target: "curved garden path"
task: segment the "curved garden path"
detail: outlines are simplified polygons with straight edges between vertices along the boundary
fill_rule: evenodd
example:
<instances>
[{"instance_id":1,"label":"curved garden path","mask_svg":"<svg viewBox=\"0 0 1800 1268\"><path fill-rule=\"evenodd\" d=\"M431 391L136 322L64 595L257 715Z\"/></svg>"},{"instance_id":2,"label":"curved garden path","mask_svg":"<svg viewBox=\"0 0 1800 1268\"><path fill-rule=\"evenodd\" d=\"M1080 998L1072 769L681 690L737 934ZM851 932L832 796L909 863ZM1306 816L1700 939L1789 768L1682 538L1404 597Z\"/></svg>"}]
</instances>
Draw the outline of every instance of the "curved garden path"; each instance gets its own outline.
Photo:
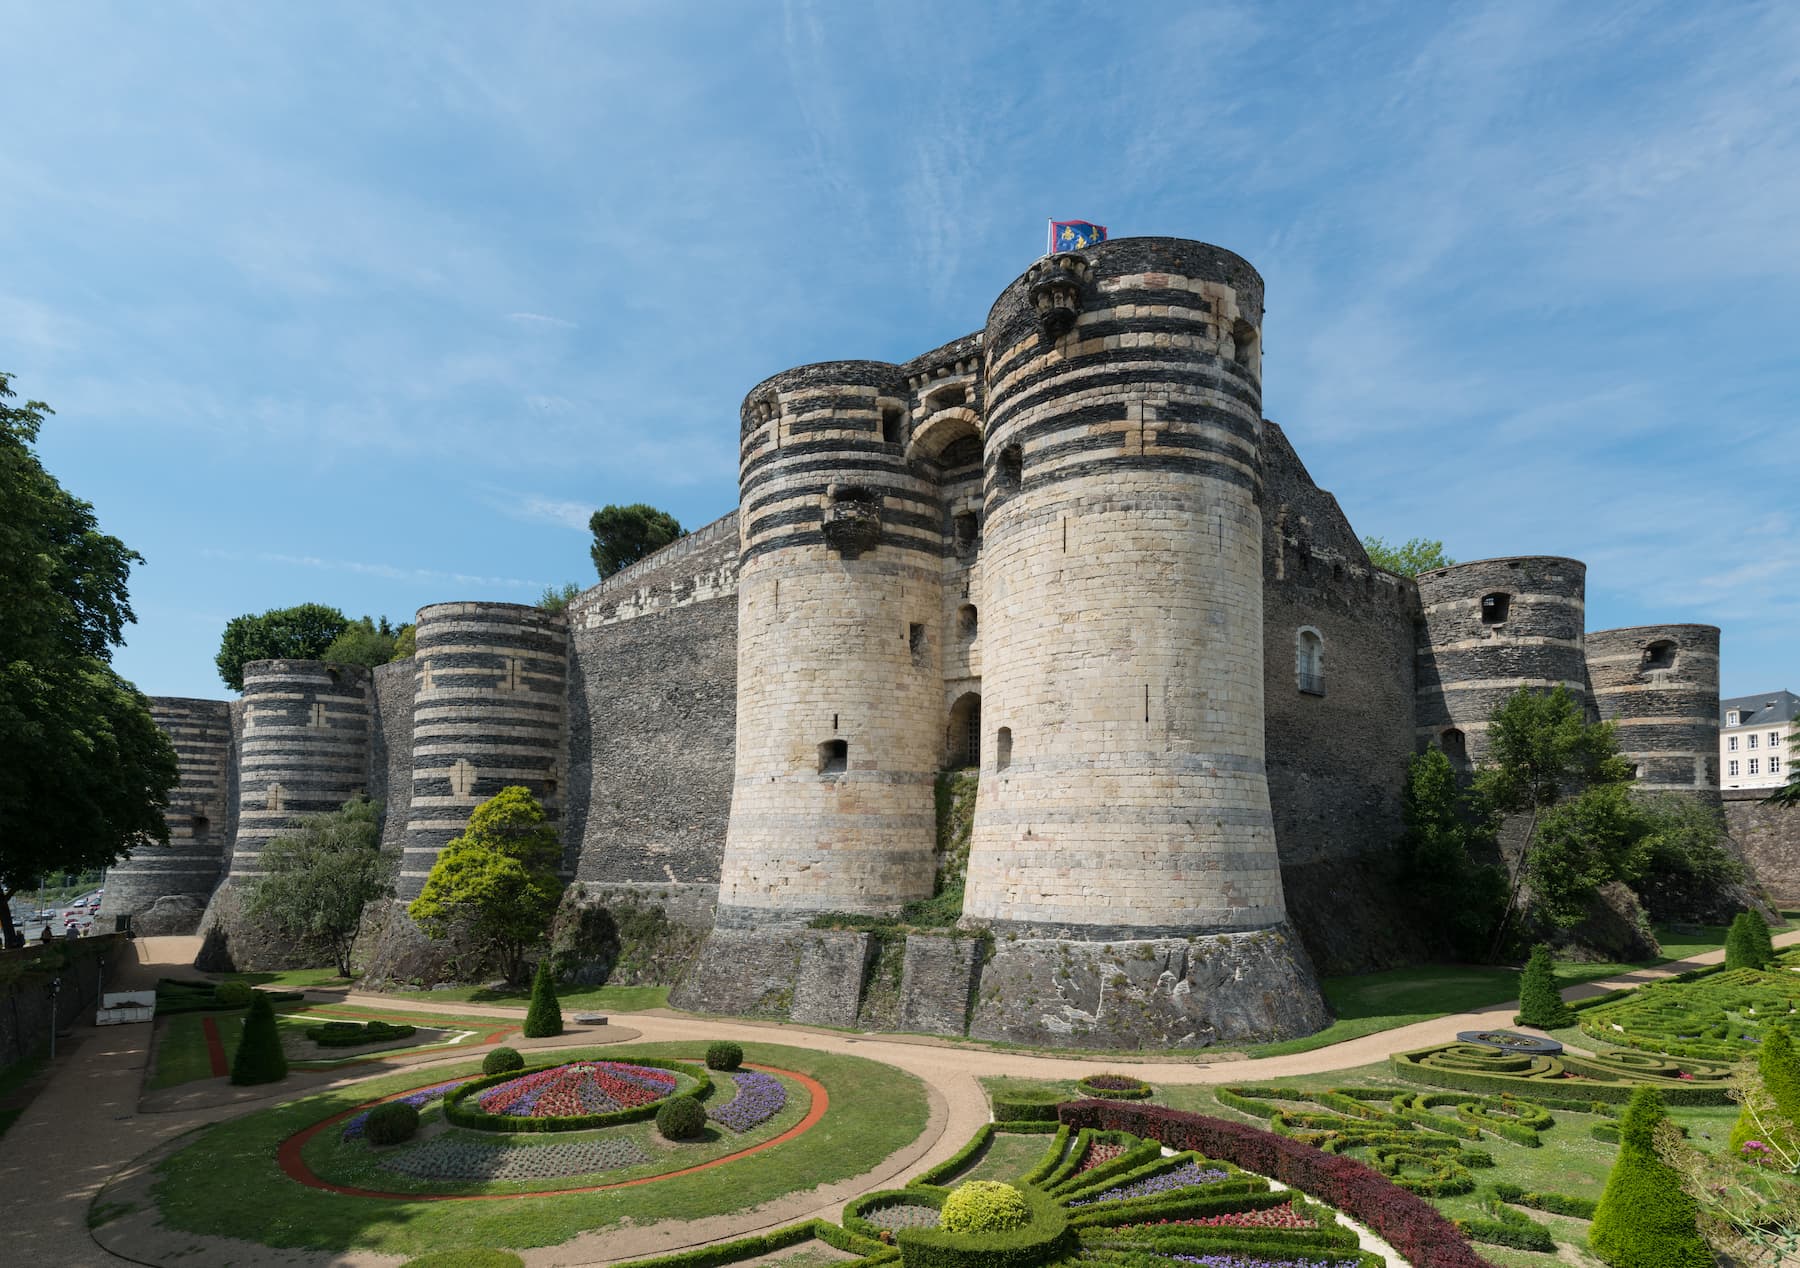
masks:
<instances>
[{"instance_id":1,"label":"curved garden path","mask_svg":"<svg viewBox=\"0 0 1800 1268\"><path fill-rule=\"evenodd\" d=\"M196 1238L141 1226L118 1256L93 1243L85 1227L89 1201L118 1172L144 1169L150 1154L192 1128L290 1097L293 1088L255 1099L151 1115L138 1111L150 1036L148 1026L77 1027L73 1051L0 1144L0 1224L10 1261L70 1265L172 1262L199 1268L236 1263L386 1268L404 1261L390 1255L282 1252ZM1056 1079L1092 1072L1102 1059L1009 1052L928 1039L866 1035L696 1017L656 1010L630 1014L630 1024L647 1041L701 1042L718 1037L847 1053L898 1066L920 1077L934 1092L931 1119L921 1138L867 1175L725 1217L587 1234L558 1246L523 1253L532 1266L602 1264L780 1226L814 1216L835 1219L850 1195L901 1182L955 1152L989 1115L979 1078L996 1075ZM1257 1060L1134 1061L1105 1057L1104 1066L1168 1084L1210 1083L1331 1072L1384 1060L1391 1052L1452 1041L1457 1032L1508 1022L1516 1004L1507 1003L1372 1034L1313 1051ZM127 976L149 981L166 974L190 975L198 939L146 939L134 943L140 962ZM1721 962L1721 950L1565 990L1571 1000ZM316 995L398 1011L444 1011L443 1001L333 992ZM523 1009L458 1003L456 1013L519 1020ZM604 1029L580 1028L565 1043L604 1042ZM1800 944L1798 931L1777 936L1777 946Z\"/></svg>"}]
</instances>

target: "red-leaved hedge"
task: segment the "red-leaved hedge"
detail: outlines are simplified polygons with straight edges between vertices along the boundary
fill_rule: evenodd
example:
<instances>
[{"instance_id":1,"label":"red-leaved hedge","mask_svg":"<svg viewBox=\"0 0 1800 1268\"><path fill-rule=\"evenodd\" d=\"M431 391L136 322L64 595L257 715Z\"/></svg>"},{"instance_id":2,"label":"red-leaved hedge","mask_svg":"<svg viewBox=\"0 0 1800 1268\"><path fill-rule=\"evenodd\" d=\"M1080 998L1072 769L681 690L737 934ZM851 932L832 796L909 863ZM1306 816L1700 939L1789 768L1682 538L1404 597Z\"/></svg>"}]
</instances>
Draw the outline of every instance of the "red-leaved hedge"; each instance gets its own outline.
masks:
<instances>
[{"instance_id":1,"label":"red-leaved hedge","mask_svg":"<svg viewBox=\"0 0 1800 1268\"><path fill-rule=\"evenodd\" d=\"M1493 1268L1434 1206L1361 1163L1246 1124L1140 1103L1090 1099L1060 1104L1059 1118L1074 1130L1085 1128L1128 1132L1176 1150L1192 1150L1278 1180L1340 1210L1372 1229L1416 1268Z\"/></svg>"}]
</instances>

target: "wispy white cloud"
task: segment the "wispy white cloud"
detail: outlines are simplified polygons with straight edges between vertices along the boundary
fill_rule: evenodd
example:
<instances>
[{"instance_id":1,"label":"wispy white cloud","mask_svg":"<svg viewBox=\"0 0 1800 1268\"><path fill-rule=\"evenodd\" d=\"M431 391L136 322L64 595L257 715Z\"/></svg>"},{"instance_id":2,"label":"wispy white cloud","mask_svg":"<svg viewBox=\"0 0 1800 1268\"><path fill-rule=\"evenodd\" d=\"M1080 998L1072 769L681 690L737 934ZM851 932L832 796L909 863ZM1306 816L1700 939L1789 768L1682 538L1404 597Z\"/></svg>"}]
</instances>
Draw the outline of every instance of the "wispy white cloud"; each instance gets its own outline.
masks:
<instances>
[{"instance_id":1,"label":"wispy white cloud","mask_svg":"<svg viewBox=\"0 0 1800 1268\"><path fill-rule=\"evenodd\" d=\"M240 552L205 547L200 553L203 558L237 562L251 562L329 572L337 572L419 584L451 583L466 586L540 591L546 583L540 580L501 576L486 576L431 568L399 566L383 562L334 559L310 555L268 551Z\"/></svg>"},{"instance_id":2,"label":"wispy white cloud","mask_svg":"<svg viewBox=\"0 0 1800 1268\"><path fill-rule=\"evenodd\" d=\"M569 330L579 329L578 324L561 318L532 312L512 312L505 315L507 320L517 324Z\"/></svg>"}]
</instances>

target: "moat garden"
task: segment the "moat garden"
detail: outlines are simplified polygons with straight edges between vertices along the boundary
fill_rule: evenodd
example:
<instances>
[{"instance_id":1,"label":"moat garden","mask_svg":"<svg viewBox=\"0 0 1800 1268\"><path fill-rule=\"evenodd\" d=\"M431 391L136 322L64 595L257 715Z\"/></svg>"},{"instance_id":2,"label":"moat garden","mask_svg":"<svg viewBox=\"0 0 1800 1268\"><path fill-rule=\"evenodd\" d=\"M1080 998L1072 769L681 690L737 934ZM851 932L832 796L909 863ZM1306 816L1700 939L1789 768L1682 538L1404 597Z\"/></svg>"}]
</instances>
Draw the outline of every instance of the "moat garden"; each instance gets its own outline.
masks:
<instances>
[{"instance_id":1,"label":"moat garden","mask_svg":"<svg viewBox=\"0 0 1800 1268\"><path fill-rule=\"evenodd\" d=\"M290 1073L264 1089L233 1088L248 983L166 982L145 1104L272 1093L126 1167L93 1199L88 1222L99 1244L143 1262L168 1262L244 1244L373 1263L645 1263L667 1268L733 1264L1202 1264L1232 1268L1623 1264L1617 1234L1593 1222L1617 1161L1650 1132L1633 1097L1649 1087L1700 1165L1735 1168L1741 1185L1800 1210L1800 1191L1744 1144L1734 1090L1772 1037L1800 1027L1800 950L1785 950L1763 968L1711 969L1578 1002L1568 1026L1516 1031L1509 1011L1483 1014L1479 1030L1382 1047L1395 1023L1375 1026L1338 1053L1378 1054L1338 1069L1327 1052L1075 1058L702 1020L668 1012L654 993L565 995L612 1016L552 1038L521 1039L518 1016L468 999L301 996L326 974L261 975ZM1424 977L1407 990L1394 978L1362 989L1398 1001L1400 1011L1338 1022L1407 1017L1474 987Z\"/></svg>"}]
</instances>

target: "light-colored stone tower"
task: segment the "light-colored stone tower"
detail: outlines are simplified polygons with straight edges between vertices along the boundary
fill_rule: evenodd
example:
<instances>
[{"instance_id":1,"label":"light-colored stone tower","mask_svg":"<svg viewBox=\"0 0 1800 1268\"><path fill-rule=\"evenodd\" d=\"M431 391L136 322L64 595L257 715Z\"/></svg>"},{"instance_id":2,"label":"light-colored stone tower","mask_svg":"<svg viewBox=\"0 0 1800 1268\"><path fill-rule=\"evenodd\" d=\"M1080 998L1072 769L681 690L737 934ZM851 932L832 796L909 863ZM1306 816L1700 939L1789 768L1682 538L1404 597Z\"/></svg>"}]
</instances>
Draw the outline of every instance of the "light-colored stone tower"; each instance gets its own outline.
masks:
<instances>
[{"instance_id":1,"label":"light-colored stone tower","mask_svg":"<svg viewBox=\"0 0 1800 1268\"><path fill-rule=\"evenodd\" d=\"M986 514L983 567L983 765L965 898L966 918L998 930L1095 940L1185 936L1275 928L1285 916L1263 759L1262 519L1258 501L1262 279L1244 259L1216 247L1176 239L1130 239L1042 262L1001 295L986 326Z\"/></svg>"},{"instance_id":2,"label":"light-colored stone tower","mask_svg":"<svg viewBox=\"0 0 1800 1268\"><path fill-rule=\"evenodd\" d=\"M1622 628L1585 634L1586 661L1595 705L1602 720L1614 722L1619 750L1637 766L1636 786L1647 791L1670 791L1699 796L1710 804L1719 805L1719 628L1710 625L1678 624Z\"/></svg>"},{"instance_id":3,"label":"light-colored stone tower","mask_svg":"<svg viewBox=\"0 0 1800 1268\"><path fill-rule=\"evenodd\" d=\"M835 362L792 369L753 388L742 410L737 743L731 817L722 866L715 927L728 930L795 925L822 911L891 913L907 901L931 896L934 872L933 779L942 759L941 588L943 536L937 487L908 467L903 446L905 380L900 366L874 362Z\"/></svg>"}]
</instances>

